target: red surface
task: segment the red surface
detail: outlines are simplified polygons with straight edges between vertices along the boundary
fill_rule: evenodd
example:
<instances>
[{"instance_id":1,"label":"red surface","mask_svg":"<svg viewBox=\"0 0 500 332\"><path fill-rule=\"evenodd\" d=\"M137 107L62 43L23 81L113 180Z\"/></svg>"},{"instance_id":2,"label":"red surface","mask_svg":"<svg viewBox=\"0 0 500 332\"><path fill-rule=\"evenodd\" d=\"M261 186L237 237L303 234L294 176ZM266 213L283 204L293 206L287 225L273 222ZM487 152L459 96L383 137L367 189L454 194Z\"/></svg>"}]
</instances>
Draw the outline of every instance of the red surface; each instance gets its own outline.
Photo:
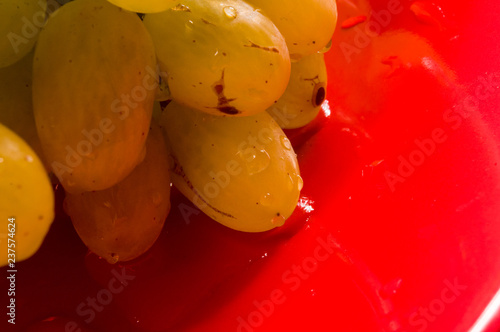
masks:
<instances>
[{"instance_id":1,"label":"red surface","mask_svg":"<svg viewBox=\"0 0 500 332\"><path fill-rule=\"evenodd\" d=\"M20 331L49 317L60 317L43 323L45 331L62 331L68 322L95 331L250 331L467 331L473 326L500 288L500 168L499 164L500 40L497 20L500 4L489 2L464 4L456 1L436 0L439 6L427 1L402 2L402 11L385 18L380 10L400 8L383 1L372 1L375 17L361 1L356 10L344 1L339 2L339 24L351 17L366 15L368 19L348 29L338 29L329 58L329 110L306 128L288 132L297 151L305 184L299 209L283 228L263 234L246 234L229 230L198 214L187 201L174 192L172 210L160 239L148 253L134 262L110 266L85 250L68 220L60 212L41 250L30 260L17 264L17 325L9 330ZM376 17L382 17L381 35L368 37L363 44L359 35ZM490 320L487 331L499 331L498 308L496 319ZM97 297L106 303L91 310L88 300ZM348 59L339 47L343 43L352 47ZM121 275L123 286L115 281Z\"/></svg>"}]
</instances>

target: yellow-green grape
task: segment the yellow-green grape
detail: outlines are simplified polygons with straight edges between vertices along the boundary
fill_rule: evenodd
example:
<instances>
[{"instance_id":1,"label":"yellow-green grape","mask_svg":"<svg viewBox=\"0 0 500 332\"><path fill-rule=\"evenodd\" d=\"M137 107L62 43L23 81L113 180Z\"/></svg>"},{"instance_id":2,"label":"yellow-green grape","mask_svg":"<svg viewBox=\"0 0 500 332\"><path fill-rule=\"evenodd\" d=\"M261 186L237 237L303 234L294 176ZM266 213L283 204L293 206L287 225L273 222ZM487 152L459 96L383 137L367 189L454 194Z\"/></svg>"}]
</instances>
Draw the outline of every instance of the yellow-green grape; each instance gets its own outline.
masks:
<instances>
[{"instance_id":1,"label":"yellow-green grape","mask_svg":"<svg viewBox=\"0 0 500 332\"><path fill-rule=\"evenodd\" d=\"M267 110L282 128L291 129L301 127L306 125L316 117L320 110L321 105L325 99L326 95L327 71L323 53L316 53L304 57L297 62L292 63L292 70L289 84L286 91L278 101Z\"/></svg>"},{"instance_id":2,"label":"yellow-green grape","mask_svg":"<svg viewBox=\"0 0 500 332\"><path fill-rule=\"evenodd\" d=\"M151 128L146 144L147 150L145 158L125 179L114 186L105 190L66 195L65 202L65 210L71 218L74 226L81 239L91 251L104 258L110 263L132 260L145 252L154 244L162 229L165 220L170 210L170 179L168 169L168 156L161 130L156 125Z\"/></svg>"},{"instance_id":3,"label":"yellow-green grape","mask_svg":"<svg viewBox=\"0 0 500 332\"><path fill-rule=\"evenodd\" d=\"M172 101L162 112L160 123L167 141L167 147L171 156L170 163L172 182L180 191L207 215L222 224L233 229L248 232L257 232L266 231L282 225L295 209L303 183L300 174L297 159L290 142L278 125L266 111L256 115L245 117L224 117L216 116L185 107Z\"/></svg>"},{"instance_id":4,"label":"yellow-green grape","mask_svg":"<svg viewBox=\"0 0 500 332\"><path fill-rule=\"evenodd\" d=\"M151 38L138 16L113 5L104 0L76 0L61 7L48 21L40 36L36 47L33 68L33 102L36 125L46 159L67 192L77 192L106 189L121 181L144 157L144 146L150 124L155 93L158 86L154 48Z\"/></svg>"},{"instance_id":5,"label":"yellow-green grape","mask_svg":"<svg viewBox=\"0 0 500 332\"><path fill-rule=\"evenodd\" d=\"M45 22L47 5L47 0L5 0L0 2L0 34L2 37L0 41L0 68L8 66L16 62L25 56L33 47L37 39L40 30L43 26Z\"/></svg>"},{"instance_id":6,"label":"yellow-green grape","mask_svg":"<svg viewBox=\"0 0 500 332\"><path fill-rule=\"evenodd\" d=\"M168 84L173 100L190 107L216 115L252 115L263 111L279 98L286 89L290 73L290 60L285 41L276 27L269 19L241 0L179 0L179 5L161 13L149 14L144 17L144 23L151 34L156 48L160 69L168 74Z\"/></svg>"},{"instance_id":7,"label":"yellow-green grape","mask_svg":"<svg viewBox=\"0 0 500 332\"><path fill-rule=\"evenodd\" d=\"M130 11L141 13L154 13L161 12L177 5L178 0L107 0L111 3L115 5Z\"/></svg>"},{"instance_id":8,"label":"yellow-green grape","mask_svg":"<svg viewBox=\"0 0 500 332\"><path fill-rule=\"evenodd\" d=\"M40 160L31 148L16 134L0 123L0 215L2 228L0 230L0 248L2 252L0 256L0 266L24 260L32 256L40 247L54 218L54 195L49 178Z\"/></svg>"},{"instance_id":9,"label":"yellow-green grape","mask_svg":"<svg viewBox=\"0 0 500 332\"><path fill-rule=\"evenodd\" d=\"M337 21L337 8L335 0L247 0L247 2L259 9L274 22L284 37L286 41L292 61L298 60L304 56L309 55L322 50L328 43L332 37Z\"/></svg>"}]
</instances>

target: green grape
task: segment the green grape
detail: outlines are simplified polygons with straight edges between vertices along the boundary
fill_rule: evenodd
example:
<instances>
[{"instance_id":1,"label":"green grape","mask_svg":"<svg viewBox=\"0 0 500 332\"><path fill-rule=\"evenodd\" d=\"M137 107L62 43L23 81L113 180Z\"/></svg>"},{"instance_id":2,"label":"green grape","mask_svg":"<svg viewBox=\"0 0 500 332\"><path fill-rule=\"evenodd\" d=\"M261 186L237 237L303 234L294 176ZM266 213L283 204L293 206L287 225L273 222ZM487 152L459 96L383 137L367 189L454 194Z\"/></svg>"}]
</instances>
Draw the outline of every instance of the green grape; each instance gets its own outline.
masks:
<instances>
[{"instance_id":1,"label":"green grape","mask_svg":"<svg viewBox=\"0 0 500 332\"><path fill-rule=\"evenodd\" d=\"M86 192L78 194L67 194L65 200L65 209L82 241L86 244L91 251L104 258L111 263L133 259L145 252L153 245L160 233L170 209L170 179L168 169L168 156L163 137L158 125L154 125L149 134L146 145L147 150L145 158L125 179L112 187L101 191Z\"/></svg>"},{"instance_id":2,"label":"green grape","mask_svg":"<svg viewBox=\"0 0 500 332\"><path fill-rule=\"evenodd\" d=\"M274 22L284 37L286 41L292 61L296 61L304 56L309 55L322 50L328 43L331 39L337 22L337 8L335 0L289 0L285 1L279 0L247 0L248 3L259 9Z\"/></svg>"},{"instance_id":3,"label":"green grape","mask_svg":"<svg viewBox=\"0 0 500 332\"><path fill-rule=\"evenodd\" d=\"M33 48L38 36L40 28L42 28L45 22L47 4L47 0L26 0L22 1L16 0L7 0L5 1L0 1L0 34L2 38L0 42L0 68L8 66L16 62L22 58Z\"/></svg>"},{"instance_id":4,"label":"green grape","mask_svg":"<svg viewBox=\"0 0 500 332\"><path fill-rule=\"evenodd\" d=\"M290 60L285 40L272 22L242 0L180 0L177 6L158 14L147 14L144 18L144 23L151 34L156 48L160 69L168 74L168 85L173 100L190 107L216 115L252 115L263 111L279 98L286 89L290 73Z\"/></svg>"},{"instance_id":5,"label":"green grape","mask_svg":"<svg viewBox=\"0 0 500 332\"><path fill-rule=\"evenodd\" d=\"M220 223L235 230L250 232L266 231L282 225L295 209L303 183L300 175L296 156L289 141L281 129L268 113L264 112L249 117L224 117L216 116L185 107L172 101L161 114L160 121L171 157L170 166L172 181L179 190L206 214Z\"/></svg>"},{"instance_id":6,"label":"green grape","mask_svg":"<svg viewBox=\"0 0 500 332\"><path fill-rule=\"evenodd\" d=\"M42 152L40 143L36 129L33 112L32 99L32 72L33 52L29 52L24 58L12 65L4 68L0 68L0 122L20 136L25 140L40 158L42 156Z\"/></svg>"},{"instance_id":7,"label":"green grape","mask_svg":"<svg viewBox=\"0 0 500 332\"><path fill-rule=\"evenodd\" d=\"M326 95L327 71L323 53L316 53L304 57L297 62L292 63L291 75L289 84L285 92L279 100L267 110L282 128L290 129L304 126L315 118L319 112Z\"/></svg>"},{"instance_id":8,"label":"green grape","mask_svg":"<svg viewBox=\"0 0 500 332\"><path fill-rule=\"evenodd\" d=\"M110 4L104 0L76 0L61 7L48 21L40 36L36 47L33 68L33 102L36 125L46 159L67 192L76 192L107 189L120 181L144 158L144 146L150 124L155 93L158 86L154 47L150 36L137 15Z\"/></svg>"},{"instance_id":9,"label":"green grape","mask_svg":"<svg viewBox=\"0 0 500 332\"><path fill-rule=\"evenodd\" d=\"M2 227L0 231L0 247L2 251L0 258L0 267L8 263L8 248L15 250L15 261L22 261L32 256L41 245L54 218L54 195L49 178L40 160L31 148L15 133L0 123L0 191L2 195L0 202L0 215ZM15 226L8 226L9 220L10 218Z\"/></svg>"},{"instance_id":10,"label":"green grape","mask_svg":"<svg viewBox=\"0 0 500 332\"><path fill-rule=\"evenodd\" d=\"M178 1L176 0L107 0L111 3L115 5L130 11L142 13L155 13L164 11L168 9L177 5Z\"/></svg>"}]
</instances>

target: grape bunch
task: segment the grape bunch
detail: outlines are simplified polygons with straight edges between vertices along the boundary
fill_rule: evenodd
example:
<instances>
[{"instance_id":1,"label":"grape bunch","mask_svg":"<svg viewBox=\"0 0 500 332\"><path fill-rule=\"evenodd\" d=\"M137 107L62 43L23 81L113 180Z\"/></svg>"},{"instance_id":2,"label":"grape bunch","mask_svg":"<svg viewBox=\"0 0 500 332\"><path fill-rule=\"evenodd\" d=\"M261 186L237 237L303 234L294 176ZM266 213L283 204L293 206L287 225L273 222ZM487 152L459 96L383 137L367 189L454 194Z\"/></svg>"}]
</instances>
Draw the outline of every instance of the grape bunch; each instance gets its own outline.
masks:
<instances>
[{"instance_id":1,"label":"grape bunch","mask_svg":"<svg viewBox=\"0 0 500 332\"><path fill-rule=\"evenodd\" d=\"M253 0L74 0L60 6L53 0L28 0L19 5L12 0L0 3L1 32L11 38L0 44L0 131L0 167L2 194L1 215L16 215L26 235L26 259L38 249L53 219L54 195L50 185L50 177L65 188L64 208L80 237L90 250L111 263L134 259L149 249L158 237L170 210L170 192L172 184L207 216L232 229L248 232L261 232L282 226L295 209L303 184L296 155L284 130L305 126L316 117L325 98L327 77L324 56L336 24L337 15L335 0L289 0L285 2Z\"/></svg>"}]
</instances>

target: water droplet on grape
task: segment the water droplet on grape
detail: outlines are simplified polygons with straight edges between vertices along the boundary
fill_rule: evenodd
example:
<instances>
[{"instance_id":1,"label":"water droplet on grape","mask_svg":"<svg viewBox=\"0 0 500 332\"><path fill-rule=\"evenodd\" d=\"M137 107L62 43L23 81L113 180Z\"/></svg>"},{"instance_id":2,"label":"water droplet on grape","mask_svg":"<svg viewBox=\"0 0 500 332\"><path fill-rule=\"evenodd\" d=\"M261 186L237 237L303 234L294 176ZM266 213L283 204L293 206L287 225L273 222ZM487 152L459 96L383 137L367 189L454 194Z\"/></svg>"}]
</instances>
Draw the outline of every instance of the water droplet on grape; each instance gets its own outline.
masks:
<instances>
[{"instance_id":1,"label":"water droplet on grape","mask_svg":"<svg viewBox=\"0 0 500 332\"><path fill-rule=\"evenodd\" d=\"M251 160L249 162L247 158L246 168L247 167L248 175L254 175L259 173L263 171L269 166L271 159L269 155L266 150L261 149L261 150L254 149L254 152L249 159Z\"/></svg>"},{"instance_id":2,"label":"water droplet on grape","mask_svg":"<svg viewBox=\"0 0 500 332\"><path fill-rule=\"evenodd\" d=\"M234 7L230 6L227 6L223 8L223 11L226 16L231 19L235 19L237 16L237 11Z\"/></svg>"},{"instance_id":3,"label":"water droplet on grape","mask_svg":"<svg viewBox=\"0 0 500 332\"><path fill-rule=\"evenodd\" d=\"M281 145L284 149L288 150L292 150L292 146L290 141L286 136L282 135L280 138Z\"/></svg>"},{"instance_id":4,"label":"water droplet on grape","mask_svg":"<svg viewBox=\"0 0 500 332\"><path fill-rule=\"evenodd\" d=\"M280 227L284 225L285 221L286 220L284 216L278 213L275 217L273 217L271 221L273 225L277 226L275 227Z\"/></svg>"},{"instance_id":5,"label":"water droplet on grape","mask_svg":"<svg viewBox=\"0 0 500 332\"><path fill-rule=\"evenodd\" d=\"M303 187L304 183L304 182L301 176L299 175L295 175L297 176L298 190L301 191Z\"/></svg>"},{"instance_id":6,"label":"water droplet on grape","mask_svg":"<svg viewBox=\"0 0 500 332\"><path fill-rule=\"evenodd\" d=\"M30 155L26 155L25 158L26 161L30 163L33 162L33 157Z\"/></svg>"},{"instance_id":7,"label":"water droplet on grape","mask_svg":"<svg viewBox=\"0 0 500 332\"><path fill-rule=\"evenodd\" d=\"M260 199L260 204L265 207L271 206L271 205L273 202L273 198L271 194L269 193L265 193Z\"/></svg>"},{"instance_id":8,"label":"water droplet on grape","mask_svg":"<svg viewBox=\"0 0 500 332\"><path fill-rule=\"evenodd\" d=\"M114 253L110 253L110 255L107 259L108 263L113 264L117 263L119 259L119 255Z\"/></svg>"}]
</instances>

